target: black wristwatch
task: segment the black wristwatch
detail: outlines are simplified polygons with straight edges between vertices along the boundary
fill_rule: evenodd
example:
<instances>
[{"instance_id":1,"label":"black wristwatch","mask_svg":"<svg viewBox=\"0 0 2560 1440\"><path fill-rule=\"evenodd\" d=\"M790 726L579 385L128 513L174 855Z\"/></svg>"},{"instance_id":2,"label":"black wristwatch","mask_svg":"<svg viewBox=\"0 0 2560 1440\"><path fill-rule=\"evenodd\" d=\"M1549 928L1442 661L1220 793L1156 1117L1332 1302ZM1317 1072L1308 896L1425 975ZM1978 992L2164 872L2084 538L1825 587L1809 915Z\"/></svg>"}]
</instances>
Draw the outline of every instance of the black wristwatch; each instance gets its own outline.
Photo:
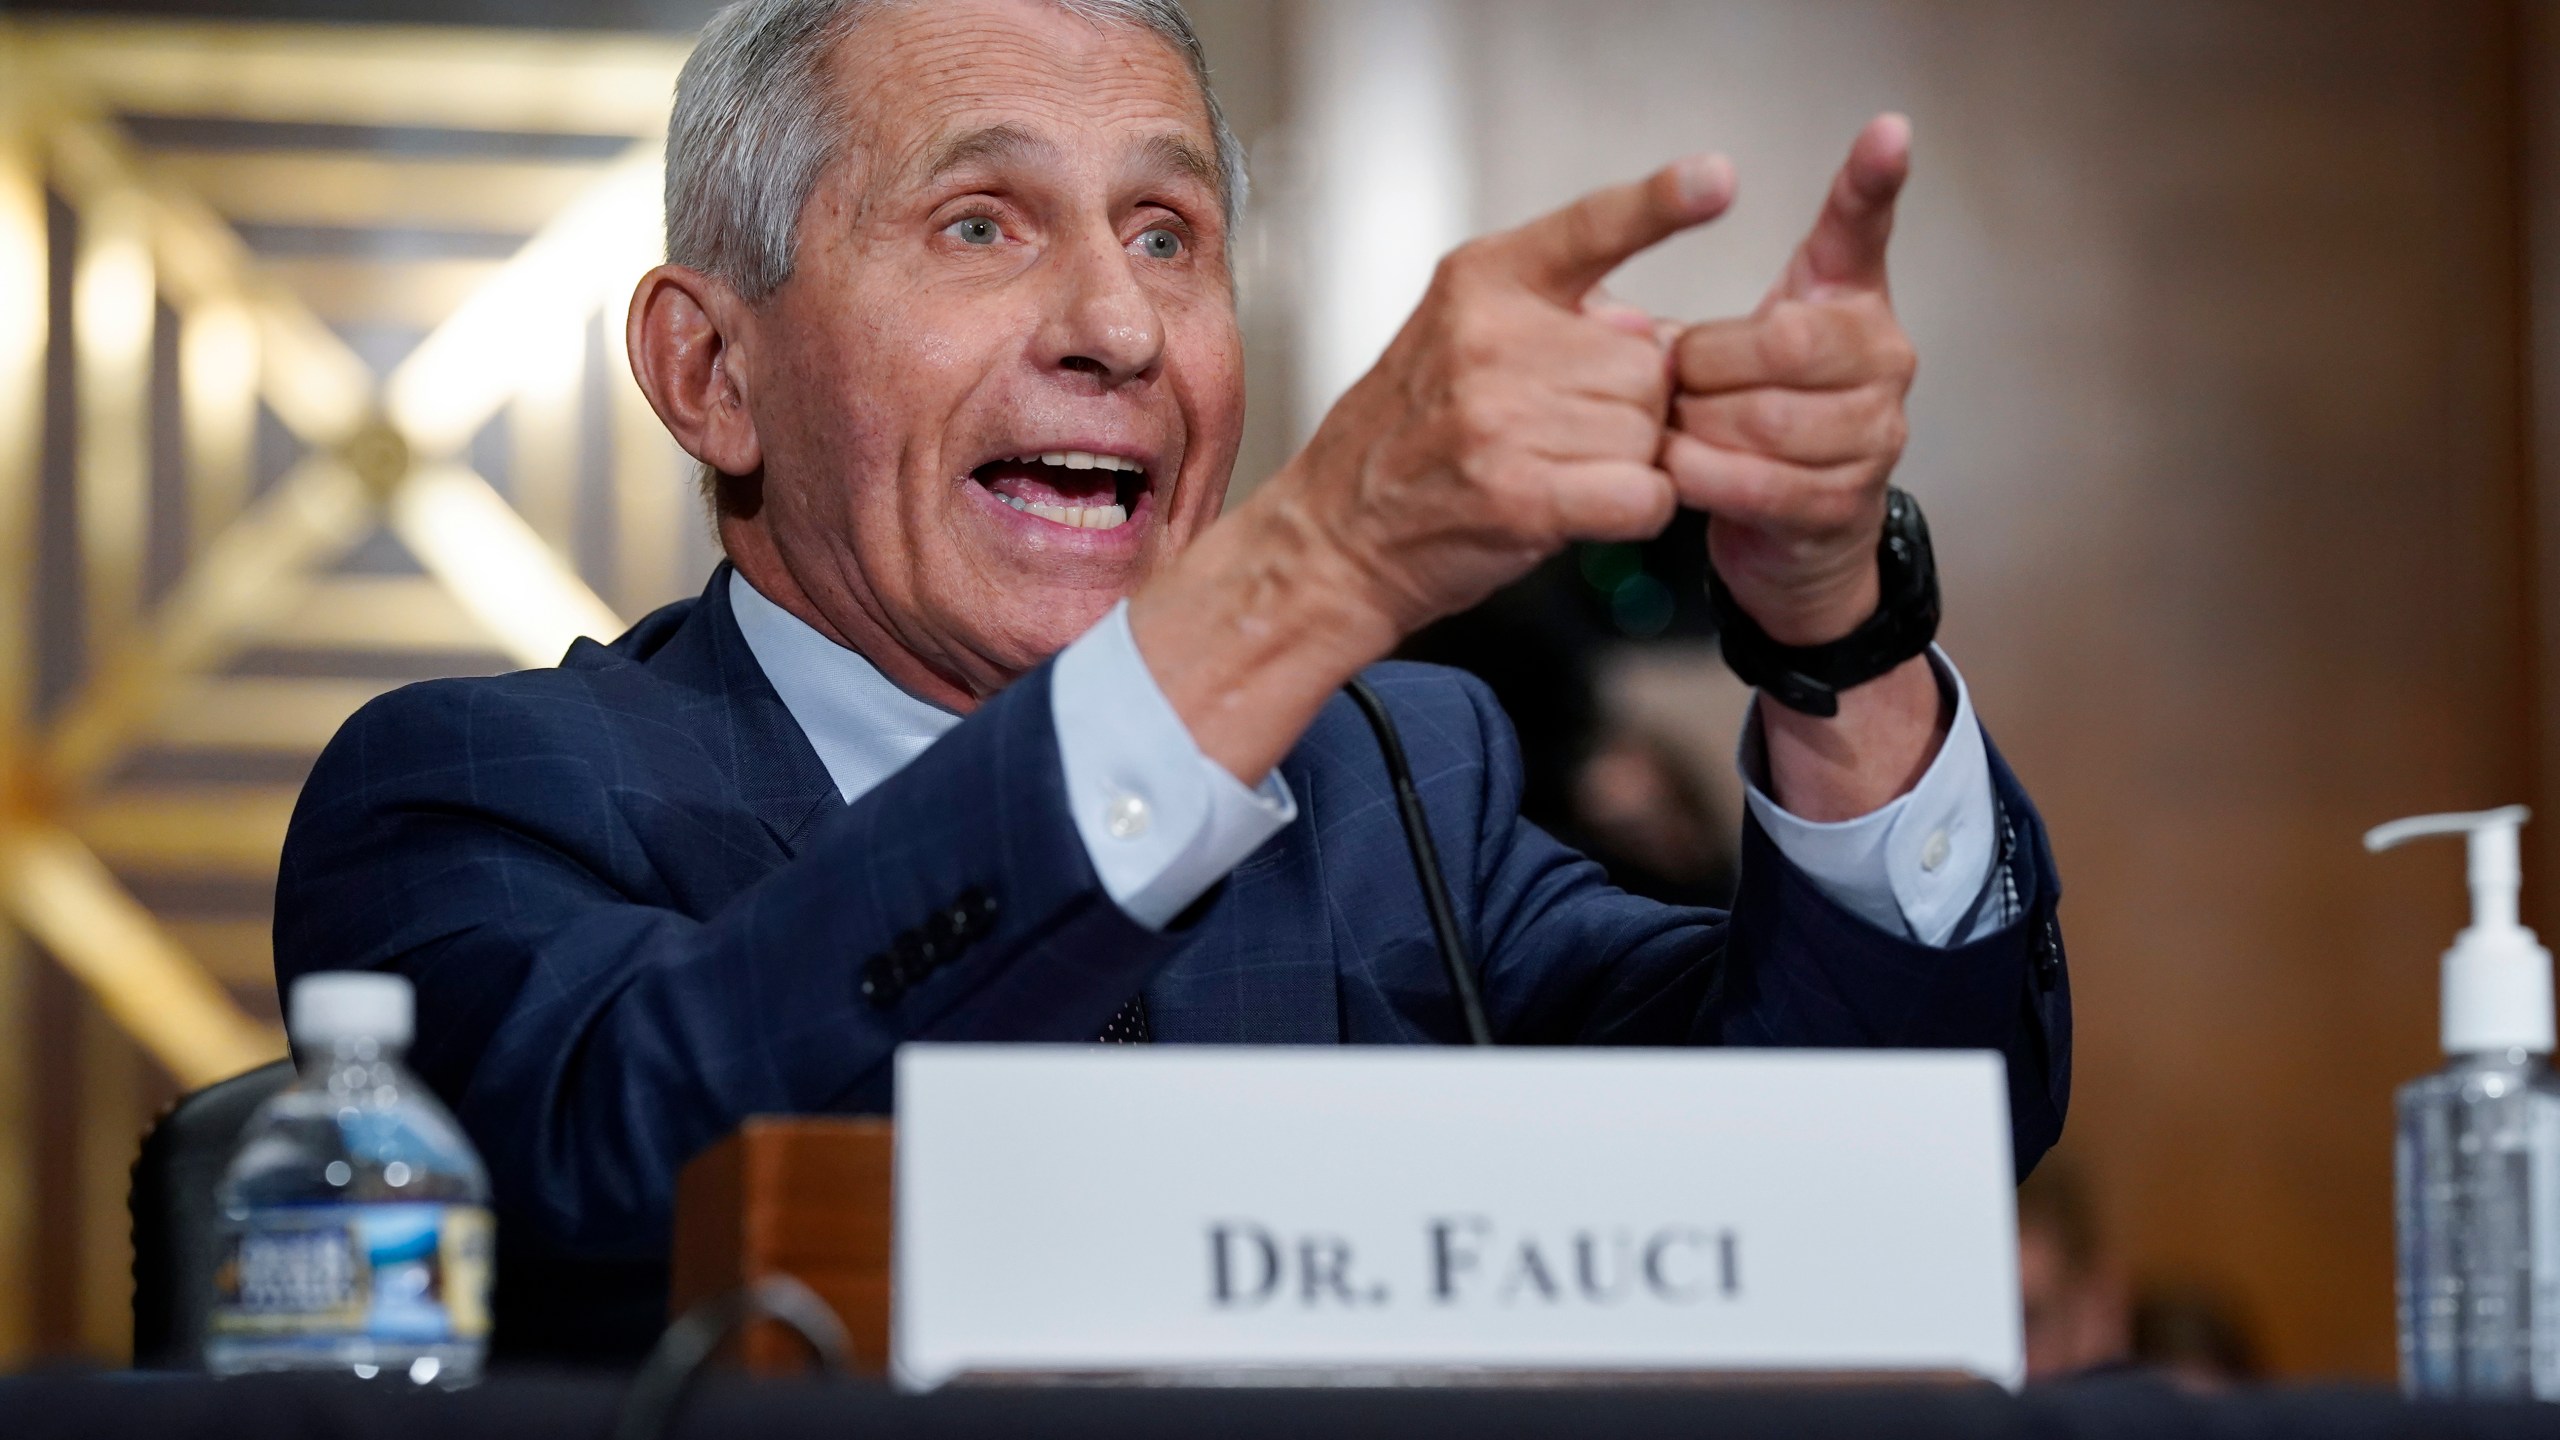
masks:
<instances>
[{"instance_id":1,"label":"black wristwatch","mask_svg":"<svg viewBox=\"0 0 2560 1440\"><path fill-rule=\"evenodd\" d=\"M1709 562L1707 569L1708 597L1719 628L1724 658L1737 676L1776 701L1802 713L1825 718L1838 714L1838 693L1884 674L1928 648L1940 622L1941 602L1929 532L1916 501L1903 490L1891 489L1877 556L1881 585L1878 609L1856 629L1837 640L1814 646L1788 646L1775 641L1741 608Z\"/></svg>"}]
</instances>

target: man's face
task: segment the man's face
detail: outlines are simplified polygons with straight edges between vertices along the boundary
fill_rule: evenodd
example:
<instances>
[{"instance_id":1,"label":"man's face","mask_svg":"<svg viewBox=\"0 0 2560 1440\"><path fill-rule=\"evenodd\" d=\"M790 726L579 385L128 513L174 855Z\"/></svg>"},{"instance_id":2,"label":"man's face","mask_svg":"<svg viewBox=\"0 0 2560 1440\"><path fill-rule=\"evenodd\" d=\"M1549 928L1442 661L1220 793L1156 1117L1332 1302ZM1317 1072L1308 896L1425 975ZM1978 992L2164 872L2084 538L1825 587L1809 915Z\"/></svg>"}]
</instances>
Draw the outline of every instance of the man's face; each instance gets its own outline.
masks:
<instances>
[{"instance_id":1,"label":"man's face","mask_svg":"<svg viewBox=\"0 0 2560 1440\"><path fill-rule=\"evenodd\" d=\"M2076 1263L2051 1225L2022 1216L2019 1231L2024 1350L2029 1380L2052 1380L2125 1359L2129 1349L2129 1307L2123 1284L2110 1269Z\"/></svg>"},{"instance_id":2,"label":"man's face","mask_svg":"<svg viewBox=\"0 0 2560 1440\"><path fill-rule=\"evenodd\" d=\"M1218 513L1241 433L1242 373L1212 135L1203 98L1182 56L1144 30L1087 23L1041 0L970 0L886 9L860 26L832 60L831 79L848 106L847 141L801 213L795 274L757 309L749 404L764 457L762 509L752 518L830 631L870 652L884 637L920 666L873 654L893 675L946 701L982 697L1065 646L1174 554Z\"/></svg>"}]
</instances>

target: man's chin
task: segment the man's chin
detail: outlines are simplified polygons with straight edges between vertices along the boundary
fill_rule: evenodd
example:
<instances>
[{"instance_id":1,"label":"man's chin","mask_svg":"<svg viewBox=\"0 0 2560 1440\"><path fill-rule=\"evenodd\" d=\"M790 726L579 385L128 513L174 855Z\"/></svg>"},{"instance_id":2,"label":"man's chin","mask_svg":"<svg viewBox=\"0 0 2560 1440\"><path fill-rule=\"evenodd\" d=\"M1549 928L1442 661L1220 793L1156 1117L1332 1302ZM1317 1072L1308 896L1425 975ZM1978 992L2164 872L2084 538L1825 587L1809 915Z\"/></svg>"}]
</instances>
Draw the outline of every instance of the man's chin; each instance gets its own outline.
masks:
<instances>
[{"instance_id":1,"label":"man's chin","mask_svg":"<svg viewBox=\"0 0 2560 1440\"><path fill-rule=\"evenodd\" d=\"M1072 586L1040 589L1034 593L1007 597L1001 614L981 632L988 637L981 652L997 659L1001 667L1018 675L1037 667L1089 632L1127 593L1125 589Z\"/></svg>"}]
</instances>

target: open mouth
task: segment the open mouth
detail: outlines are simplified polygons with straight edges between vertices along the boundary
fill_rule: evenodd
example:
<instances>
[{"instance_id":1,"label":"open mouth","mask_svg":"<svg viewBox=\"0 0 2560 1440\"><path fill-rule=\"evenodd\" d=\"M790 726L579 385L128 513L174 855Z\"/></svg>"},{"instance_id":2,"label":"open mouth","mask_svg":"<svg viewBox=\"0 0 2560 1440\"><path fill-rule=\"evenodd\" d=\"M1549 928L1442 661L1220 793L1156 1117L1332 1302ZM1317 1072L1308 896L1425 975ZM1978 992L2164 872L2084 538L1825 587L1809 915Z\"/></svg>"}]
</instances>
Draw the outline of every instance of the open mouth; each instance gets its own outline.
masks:
<instances>
[{"instance_id":1,"label":"open mouth","mask_svg":"<svg viewBox=\"0 0 2560 1440\"><path fill-rule=\"evenodd\" d=\"M1070 528L1112 530L1128 523L1149 488L1144 465L1129 457L1066 449L991 461L971 471L972 478L1013 509Z\"/></svg>"}]
</instances>

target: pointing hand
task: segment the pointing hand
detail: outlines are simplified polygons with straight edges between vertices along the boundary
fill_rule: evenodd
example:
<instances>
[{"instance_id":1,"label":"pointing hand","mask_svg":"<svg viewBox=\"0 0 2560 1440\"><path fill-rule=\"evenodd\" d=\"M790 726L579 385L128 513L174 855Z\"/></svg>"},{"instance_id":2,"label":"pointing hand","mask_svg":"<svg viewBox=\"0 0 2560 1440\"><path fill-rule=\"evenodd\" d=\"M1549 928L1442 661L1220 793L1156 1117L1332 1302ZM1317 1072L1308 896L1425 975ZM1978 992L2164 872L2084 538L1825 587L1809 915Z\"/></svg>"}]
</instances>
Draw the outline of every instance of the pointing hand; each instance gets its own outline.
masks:
<instances>
[{"instance_id":1,"label":"pointing hand","mask_svg":"<svg viewBox=\"0 0 2560 1440\"><path fill-rule=\"evenodd\" d=\"M1388 644L1434 618L1466 607L1572 540L1641 538L1659 532L1679 502L1661 447L1671 388L1663 347L1647 322L1583 303L1604 277L1634 254L1723 213L1733 194L1733 170L1721 157L1699 156L1670 165L1644 180L1600 190L1514 230L1470 242L1443 260L1423 300L1373 370L1346 394L1284 477L1373 592Z\"/></svg>"},{"instance_id":2,"label":"pointing hand","mask_svg":"<svg viewBox=\"0 0 2560 1440\"><path fill-rule=\"evenodd\" d=\"M1662 460L1684 504L1710 512L1709 547L1718 572L1751 617L1783 644L1817 644L1848 633L1876 609L1879 583L1874 558L1883 519L1887 481L1906 439L1904 400L1916 369L1913 347L1894 316L1887 287L1886 254L1897 198L1909 171L1910 129L1903 117L1885 114L1858 135L1813 227L1764 301L1749 317L1705 322L1683 331L1673 347L1677 388Z\"/></svg>"}]
</instances>

